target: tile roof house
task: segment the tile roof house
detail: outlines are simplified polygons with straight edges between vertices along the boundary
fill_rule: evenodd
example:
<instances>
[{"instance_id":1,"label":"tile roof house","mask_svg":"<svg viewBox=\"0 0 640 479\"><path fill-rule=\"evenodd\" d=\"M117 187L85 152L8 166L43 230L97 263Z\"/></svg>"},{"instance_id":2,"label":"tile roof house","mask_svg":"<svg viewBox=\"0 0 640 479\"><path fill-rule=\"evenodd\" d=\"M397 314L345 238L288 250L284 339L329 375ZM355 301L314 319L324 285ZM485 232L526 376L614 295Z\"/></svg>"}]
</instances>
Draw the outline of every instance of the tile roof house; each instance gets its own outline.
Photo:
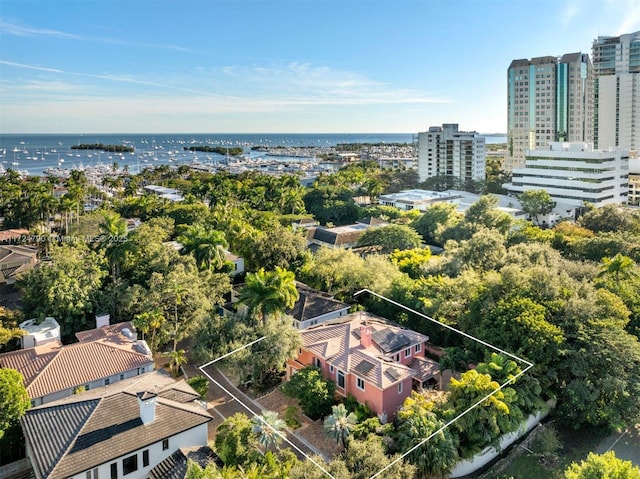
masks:
<instances>
[{"instance_id":1,"label":"tile roof house","mask_svg":"<svg viewBox=\"0 0 640 479\"><path fill-rule=\"evenodd\" d=\"M296 287L299 297L293 307L286 310L285 314L293 318L293 326L298 329L302 329L347 315L350 305L337 300L328 294L310 287L303 283L296 281ZM237 285L232 292L231 301L224 305L224 311L231 312L235 310L242 315L248 313L248 308L244 305L236 303L243 285Z\"/></svg>"},{"instance_id":2,"label":"tile roof house","mask_svg":"<svg viewBox=\"0 0 640 479\"><path fill-rule=\"evenodd\" d=\"M300 282L296 282L299 297L294 306L285 312L294 318L294 326L299 329L303 329L318 324L340 317L347 315L350 305L337 300L325 293L312 288Z\"/></svg>"},{"instance_id":3,"label":"tile roof house","mask_svg":"<svg viewBox=\"0 0 640 479\"><path fill-rule=\"evenodd\" d=\"M370 313L358 312L301 331L302 346L296 359L287 361L287 379L304 366L314 365L320 368L324 377L336 382L336 395L343 396L352 395L381 417L392 419L398 409L414 389L435 387L440 381L439 363L425 357L426 344L429 338L424 335L402 327Z\"/></svg>"},{"instance_id":4,"label":"tile roof house","mask_svg":"<svg viewBox=\"0 0 640 479\"><path fill-rule=\"evenodd\" d=\"M146 342L136 340L132 323L120 323L77 333L80 342L64 346L59 341L55 341L29 348L0 355L0 367L18 370L23 375L27 392L32 400L34 406L45 404L72 395L80 388L91 389L134 377L154 369L154 362Z\"/></svg>"},{"instance_id":5,"label":"tile roof house","mask_svg":"<svg viewBox=\"0 0 640 479\"><path fill-rule=\"evenodd\" d=\"M201 447L207 445L207 424L213 419L195 399L199 395L185 383L174 383L168 375L156 372L142 376L136 381L124 381L117 385L107 386L28 410L21 420L29 457L36 479L86 479L115 478L140 479L147 478L152 470L181 448Z\"/></svg>"},{"instance_id":6,"label":"tile roof house","mask_svg":"<svg viewBox=\"0 0 640 479\"><path fill-rule=\"evenodd\" d=\"M4 283L13 284L17 276L21 273L25 272L33 267L37 262L37 247L18 245L0 245L0 284Z\"/></svg>"},{"instance_id":7,"label":"tile roof house","mask_svg":"<svg viewBox=\"0 0 640 479\"><path fill-rule=\"evenodd\" d=\"M19 240L26 237L30 234L28 229L21 228L19 229L12 229L0 230L0 244L7 243L16 243L21 241Z\"/></svg>"}]
</instances>

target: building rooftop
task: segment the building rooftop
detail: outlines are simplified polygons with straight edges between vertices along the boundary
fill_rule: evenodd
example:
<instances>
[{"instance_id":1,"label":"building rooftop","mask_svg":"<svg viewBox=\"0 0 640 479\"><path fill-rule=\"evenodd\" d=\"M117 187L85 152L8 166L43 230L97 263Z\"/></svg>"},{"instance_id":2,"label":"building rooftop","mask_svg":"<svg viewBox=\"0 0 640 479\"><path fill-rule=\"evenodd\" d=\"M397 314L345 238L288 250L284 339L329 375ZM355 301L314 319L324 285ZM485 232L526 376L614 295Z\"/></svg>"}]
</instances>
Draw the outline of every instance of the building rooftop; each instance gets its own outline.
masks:
<instances>
[{"instance_id":1,"label":"building rooftop","mask_svg":"<svg viewBox=\"0 0 640 479\"><path fill-rule=\"evenodd\" d=\"M85 331L77 334L81 342L64 346L58 341L35 347L7 353L0 355L0 367L16 369L23 375L27 392L32 399L46 396L56 392L70 389L154 363L144 341L133 341L122 332L129 323L106 327L111 329Z\"/></svg>"},{"instance_id":2,"label":"building rooftop","mask_svg":"<svg viewBox=\"0 0 640 479\"><path fill-rule=\"evenodd\" d=\"M38 477L50 479L64 479L179 433L209 422L213 418L198 404L178 403L162 397L156 398L154 421L144 425L140 417L140 408L136 393L128 391L118 391L101 397L87 397L83 393L65 401L30 409L21 420L22 428L31 453L32 463Z\"/></svg>"},{"instance_id":3,"label":"building rooftop","mask_svg":"<svg viewBox=\"0 0 640 479\"><path fill-rule=\"evenodd\" d=\"M323 292L316 290L302 283L297 282L296 285L299 295L299 297L294 306L286 311L286 314L290 315L300 322L315 318L322 315L336 311L349 308L349 305L337 300Z\"/></svg>"},{"instance_id":4,"label":"building rooftop","mask_svg":"<svg viewBox=\"0 0 640 479\"><path fill-rule=\"evenodd\" d=\"M380 389L384 389L408 377L414 377L418 372L409 367L393 360L393 356L408 346L428 341L428 337L390 322L380 317L364 312L357 312L301 331L303 347L317 356L322 357L331 365L341 370L358 375ZM370 326L372 330L372 346L362 347L360 330L361 326Z\"/></svg>"},{"instance_id":5,"label":"building rooftop","mask_svg":"<svg viewBox=\"0 0 640 479\"><path fill-rule=\"evenodd\" d=\"M212 450L207 446L194 448L182 448L176 451L170 456L155 467L149 473L149 479L186 479L188 470L188 461L192 461L204 469L209 463L215 463L220 469L225 465Z\"/></svg>"}]
</instances>

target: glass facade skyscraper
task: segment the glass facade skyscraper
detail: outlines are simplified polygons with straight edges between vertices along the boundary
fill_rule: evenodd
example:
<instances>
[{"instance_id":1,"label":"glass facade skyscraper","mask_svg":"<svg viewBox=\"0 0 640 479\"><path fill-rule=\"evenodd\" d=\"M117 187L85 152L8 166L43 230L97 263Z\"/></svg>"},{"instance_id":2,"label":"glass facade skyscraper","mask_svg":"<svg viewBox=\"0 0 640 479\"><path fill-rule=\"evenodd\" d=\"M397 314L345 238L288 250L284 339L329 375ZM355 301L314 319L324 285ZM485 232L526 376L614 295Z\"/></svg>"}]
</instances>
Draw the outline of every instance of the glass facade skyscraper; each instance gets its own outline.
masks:
<instances>
[{"instance_id":1,"label":"glass facade skyscraper","mask_svg":"<svg viewBox=\"0 0 640 479\"><path fill-rule=\"evenodd\" d=\"M636 151L640 150L640 31L615 37L602 36L594 40L592 48L594 75L594 143L596 148L602 149L615 146Z\"/></svg>"},{"instance_id":2,"label":"glass facade skyscraper","mask_svg":"<svg viewBox=\"0 0 640 479\"><path fill-rule=\"evenodd\" d=\"M508 137L507 154L502 167L507 171L524 166L526 150L546 148L550 142L561 141L593 141L592 96L593 87L591 63L588 54L572 53L560 57L548 56L529 59L513 60L508 69Z\"/></svg>"}]
</instances>

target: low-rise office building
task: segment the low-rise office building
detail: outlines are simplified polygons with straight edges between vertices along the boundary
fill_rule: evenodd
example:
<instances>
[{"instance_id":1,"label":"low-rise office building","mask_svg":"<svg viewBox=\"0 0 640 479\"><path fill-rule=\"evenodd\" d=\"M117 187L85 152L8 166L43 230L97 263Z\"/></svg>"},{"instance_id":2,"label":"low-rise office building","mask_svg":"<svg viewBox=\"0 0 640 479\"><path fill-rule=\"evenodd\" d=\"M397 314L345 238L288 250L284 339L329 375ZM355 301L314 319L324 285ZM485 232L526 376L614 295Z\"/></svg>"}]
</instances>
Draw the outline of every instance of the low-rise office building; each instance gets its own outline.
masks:
<instances>
[{"instance_id":1,"label":"low-rise office building","mask_svg":"<svg viewBox=\"0 0 640 479\"><path fill-rule=\"evenodd\" d=\"M530 190L545 190L558 203L578 207L590 204L599 207L608 204L621 204L627 202L629 190L629 155L627 151L616 148L604 150L594 150L591 143L578 143L552 142L547 149L528 150L524 168L515 168L512 172L512 182L504 185L505 189L515 194L520 194Z\"/></svg>"}]
</instances>

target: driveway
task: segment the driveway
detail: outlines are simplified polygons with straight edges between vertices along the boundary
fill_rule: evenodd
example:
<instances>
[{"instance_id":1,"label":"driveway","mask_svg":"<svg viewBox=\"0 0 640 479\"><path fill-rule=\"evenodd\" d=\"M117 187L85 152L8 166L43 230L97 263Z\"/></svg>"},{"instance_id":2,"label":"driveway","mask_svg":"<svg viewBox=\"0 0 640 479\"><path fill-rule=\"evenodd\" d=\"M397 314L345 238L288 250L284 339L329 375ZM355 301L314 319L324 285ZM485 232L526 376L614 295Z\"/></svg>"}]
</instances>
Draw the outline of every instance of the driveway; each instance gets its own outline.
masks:
<instances>
[{"instance_id":1,"label":"driveway","mask_svg":"<svg viewBox=\"0 0 640 479\"><path fill-rule=\"evenodd\" d=\"M595 452L601 454L610 450L614 451L617 458L630 461L636 466L640 468L640 423L620 433L613 434L606 438L598 447Z\"/></svg>"},{"instance_id":2,"label":"driveway","mask_svg":"<svg viewBox=\"0 0 640 479\"><path fill-rule=\"evenodd\" d=\"M204 368L210 382L207 397L207 407L214 419L209 424L209 438L214 439L216 430L223 420L237 413L243 413L251 417L255 414L259 415L267 409L246 395L232 384L224 374L214 364ZM285 433L287 438L298 450L283 441L280 447L289 447L302 460L304 456L300 451L309 456L314 455L325 455L304 438L287 429ZM202 374L198 368L192 365L183 365L185 371L189 377Z\"/></svg>"}]
</instances>

